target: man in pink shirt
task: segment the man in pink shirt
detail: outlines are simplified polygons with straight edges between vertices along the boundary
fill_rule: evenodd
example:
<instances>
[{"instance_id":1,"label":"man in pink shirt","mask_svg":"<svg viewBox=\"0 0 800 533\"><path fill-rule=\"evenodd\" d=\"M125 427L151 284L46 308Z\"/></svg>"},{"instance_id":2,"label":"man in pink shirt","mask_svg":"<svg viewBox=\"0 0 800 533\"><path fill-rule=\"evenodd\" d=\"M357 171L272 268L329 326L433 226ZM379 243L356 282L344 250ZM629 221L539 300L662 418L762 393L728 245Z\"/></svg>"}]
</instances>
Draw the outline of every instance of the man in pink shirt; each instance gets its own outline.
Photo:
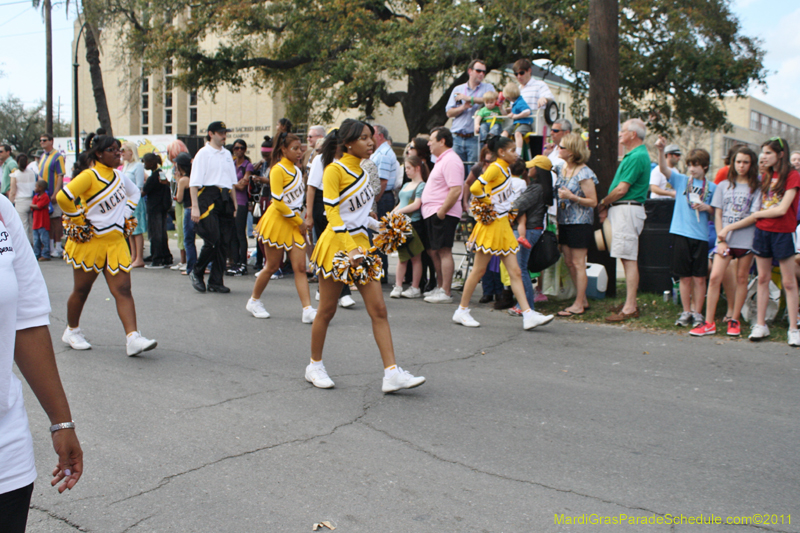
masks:
<instances>
[{"instance_id":1,"label":"man in pink shirt","mask_svg":"<svg viewBox=\"0 0 800 533\"><path fill-rule=\"evenodd\" d=\"M437 287L429 293L425 293L425 301L429 303L452 303L451 284L454 271L454 264L452 252L456 229L462 213L461 198L464 181L464 170L463 161L453 149L453 137L451 131L444 127L437 127L432 130L428 144L432 153L437 157L435 166L428 179L421 198L422 204L421 210L428 234L430 245L428 252L433 261L437 276Z\"/></svg>"}]
</instances>

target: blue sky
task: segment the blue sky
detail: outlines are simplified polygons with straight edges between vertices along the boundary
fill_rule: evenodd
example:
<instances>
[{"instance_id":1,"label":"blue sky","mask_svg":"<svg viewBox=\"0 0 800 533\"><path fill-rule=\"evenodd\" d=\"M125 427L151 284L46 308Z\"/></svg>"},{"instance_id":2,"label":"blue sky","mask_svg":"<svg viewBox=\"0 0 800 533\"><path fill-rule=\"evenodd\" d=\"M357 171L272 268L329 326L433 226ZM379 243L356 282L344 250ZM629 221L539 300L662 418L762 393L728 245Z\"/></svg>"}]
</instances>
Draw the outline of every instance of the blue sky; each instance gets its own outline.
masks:
<instances>
[{"instance_id":1,"label":"blue sky","mask_svg":"<svg viewBox=\"0 0 800 533\"><path fill-rule=\"evenodd\" d=\"M800 118L800 3L795 0L733 0L732 8L742 24L742 34L760 38L766 54L764 63L768 73L766 93L756 87L750 92L754 96ZM14 94L30 105L45 97L45 58L44 25L40 13L32 8L30 0L0 0L0 70L5 74L0 80L0 95ZM72 110L71 93L72 59L71 55L72 19L68 20L63 5L54 7L52 22L54 43L54 101L56 105L61 96L61 117L71 117ZM80 57L80 68L87 68L85 59Z\"/></svg>"}]
</instances>

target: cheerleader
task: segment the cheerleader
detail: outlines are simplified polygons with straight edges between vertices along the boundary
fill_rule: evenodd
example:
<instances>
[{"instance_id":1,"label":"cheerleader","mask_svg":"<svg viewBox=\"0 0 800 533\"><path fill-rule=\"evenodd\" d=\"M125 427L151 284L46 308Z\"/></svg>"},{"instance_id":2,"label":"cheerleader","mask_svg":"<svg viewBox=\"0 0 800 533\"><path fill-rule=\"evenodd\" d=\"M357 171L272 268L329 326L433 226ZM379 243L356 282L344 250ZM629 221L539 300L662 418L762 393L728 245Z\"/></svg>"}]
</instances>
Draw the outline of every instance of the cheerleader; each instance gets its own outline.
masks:
<instances>
[{"instance_id":1,"label":"cheerleader","mask_svg":"<svg viewBox=\"0 0 800 533\"><path fill-rule=\"evenodd\" d=\"M367 174L360 166L361 160L369 157L373 150L372 127L354 119L346 119L338 129L328 135L321 149L324 169L323 182L323 199L329 225L318 238L311 264L319 279L320 300L317 316L312 327L311 350L311 363L306 367L305 379L318 388L331 388L335 385L328 375L322 361L323 350L328 327L337 310L337 303L344 284L333 278L333 260L336 252L346 252L353 267L361 263L370 244L366 229L378 229L377 221L368 215L375 199ZM383 361L384 371L382 391L388 393L419 386L425 382L425 377L416 377L397 366L386 308L380 282L371 281L358 287L372 322L373 333Z\"/></svg>"},{"instance_id":2,"label":"cheerleader","mask_svg":"<svg viewBox=\"0 0 800 533\"><path fill-rule=\"evenodd\" d=\"M302 323L313 323L317 312L311 305L304 250L307 245L304 236L308 227L300 213L304 203L304 185L301 171L297 166L303 154L300 140L295 134L282 132L274 140L271 160L272 166L269 177L272 202L257 226L258 239L264 246L266 253L266 264L257 277L251 297L246 305L246 309L256 318L269 318L270 314L265 309L260 298L271 277L280 267L285 252L287 252L293 268L296 288L302 305Z\"/></svg>"},{"instance_id":3,"label":"cheerleader","mask_svg":"<svg viewBox=\"0 0 800 533\"><path fill-rule=\"evenodd\" d=\"M121 153L120 143L111 136L89 134L86 140L87 151L85 155L94 167L90 169L85 169L68 183L57 195L57 201L65 216L81 224L83 217L91 229L91 239L80 243L70 238L65 247L64 259L73 266L74 287L67 304L67 327L61 339L75 350L85 350L91 348L79 326L80 317L86 300L99 273L103 272L109 289L116 301L117 311L127 335L127 355L133 356L156 347L157 341L144 338L137 329L136 315L130 280L131 258L125 235L126 219L132 216L140 198L140 192L136 184L115 169L120 165ZM75 205L78 200L86 213L81 212Z\"/></svg>"},{"instance_id":4,"label":"cheerleader","mask_svg":"<svg viewBox=\"0 0 800 533\"><path fill-rule=\"evenodd\" d=\"M531 309L526 298L519 265L516 256L519 246L507 217L510 208L512 192L509 167L515 163L518 158L514 141L506 137L493 137L486 142L489 150L498 157L478 179L470 187L471 194L480 202L491 205L496 215L496 219L486 224L477 220L470 241L474 243L475 255L474 265L464 285L461 302L452 319L456 323L469 327L478 327L480 324L470 316L469 302L475 288L482 277L492 256L497 254L508 271L512 290L522 312L524 329L528 330L550 322L555 318L551 315L545 316Z\"/></svg>"}]
</instances>

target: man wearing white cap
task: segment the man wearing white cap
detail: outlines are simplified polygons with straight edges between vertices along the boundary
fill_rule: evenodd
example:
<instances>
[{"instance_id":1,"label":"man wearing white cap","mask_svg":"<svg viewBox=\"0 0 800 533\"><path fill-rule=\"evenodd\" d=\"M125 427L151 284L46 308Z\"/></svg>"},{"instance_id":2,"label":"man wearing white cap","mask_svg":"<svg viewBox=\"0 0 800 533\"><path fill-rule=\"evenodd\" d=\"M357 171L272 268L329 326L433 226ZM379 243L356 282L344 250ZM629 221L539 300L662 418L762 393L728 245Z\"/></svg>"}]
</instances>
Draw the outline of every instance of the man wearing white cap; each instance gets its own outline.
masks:
<instances>
[{"instance_id":1,"label":"man wearing white cap","mask_svg":"<svg viewBox=\"0 0 800 533\"><path fill-rule=\"evenodd\" d=\"M676 192L669 183L667 179L660 170L657 164L652 170L650 176L650 199L669 198L676 198ZM670 144L665 149L665 156L667 164L671 169L675 168L680 160L682 153L678 145L674 144Z\"/></svg>"}]
</instances>

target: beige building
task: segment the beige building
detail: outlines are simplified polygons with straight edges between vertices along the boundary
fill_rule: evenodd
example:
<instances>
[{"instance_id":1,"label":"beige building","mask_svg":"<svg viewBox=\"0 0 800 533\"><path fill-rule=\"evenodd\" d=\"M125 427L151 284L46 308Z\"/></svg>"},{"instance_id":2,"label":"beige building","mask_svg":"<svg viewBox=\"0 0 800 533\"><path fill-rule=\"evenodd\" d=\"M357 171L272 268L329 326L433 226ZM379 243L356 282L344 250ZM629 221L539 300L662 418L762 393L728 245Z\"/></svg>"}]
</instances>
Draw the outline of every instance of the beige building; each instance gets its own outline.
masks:
<instances>
[{"instance_id":1,"label":"beige building","mask_svg":"<svg viewBox=\"0 0 800 533\"><path fill-rule=\"evenodd\" d=\"M142 77L140 66L136 64L120 65L109 51L117 49L120 44L113 42L115 33L111 29L104 31L101 40L101 63L106 94L114 132L116 136L173 134L180 135L204 135L206 126L212 121L221 120L233 130L228 139L242 138L252 147L259 146L265 135L273 135L278 120L285 115L286 107L281 99L265 91L246 87L236 92L222 86L213 99L203 91L186 91L175 86L172 81L172 65L165 65L162 71ZM79 125L82 130L89 131L96 129L98 124L88 65L85 60L85 46L82 38L78 43L79 73ZM401 107L389 108L381 105L376 110L374 121L387 127L396 144L404 144L409 137ZM550 74L546 80L558 102L561 113L570 119L571 92L567 81ZM504 74L492 70L486 80L502 90L502 84L514 77L509 67ZM345 118L359 116L356 109L336 116L332 124L338 124ZM404 90L403 82L391 82L390 90ZM304 133L309 125L296 123L298 132ZM76 22L73 41L73 54L79 26ZM544 125L540 112L537 131L541 132ZM534 77L541 78L542 71L537 72L534 65ZM434 100L440 97L440 93L431 95ZM251 156L258 151L250 150Z\"/></svg>"}]
</instances>

